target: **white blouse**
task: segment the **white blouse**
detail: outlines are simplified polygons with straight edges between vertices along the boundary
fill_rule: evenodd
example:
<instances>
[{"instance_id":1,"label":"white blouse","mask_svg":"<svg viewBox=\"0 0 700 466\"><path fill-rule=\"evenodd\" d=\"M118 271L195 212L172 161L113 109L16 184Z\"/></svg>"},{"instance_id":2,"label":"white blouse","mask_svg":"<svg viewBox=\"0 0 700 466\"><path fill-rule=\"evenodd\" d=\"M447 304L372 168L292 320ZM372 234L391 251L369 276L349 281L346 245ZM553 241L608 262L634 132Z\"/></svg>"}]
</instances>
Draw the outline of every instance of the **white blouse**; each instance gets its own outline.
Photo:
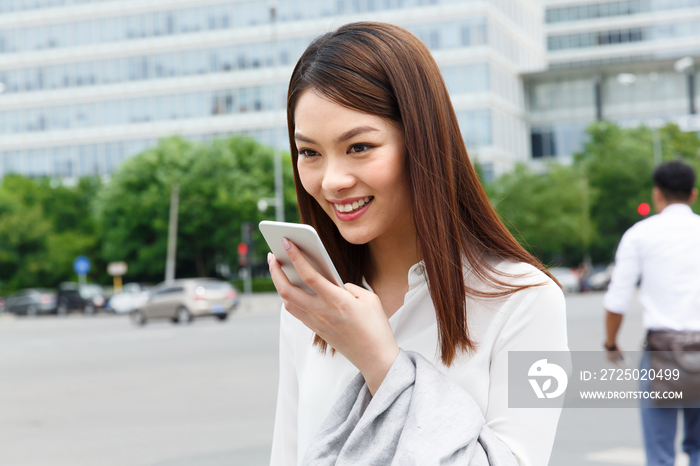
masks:
<instances>
[{"instance_id":1,"label":"white blouse","mask_svg":"<svg viewBox=\"0 0 700 466\"><path fill-rule=\"evenodd\" d=\"M568 351L564 296L559 287L543 273L529 264L503 261L495 265L497 269L510 274L527 274L523 278L509 279L511 283L546 283L546 285L525 289L498 300L467 300L468 326L471 339L479 344L473 354L459 354L449 368L440 362L436 316L425 277L423 263L415 264L408 272L409 289L405 296L403 305L390 317L389 321L399 347L420 353L471 395L480 407L488 425L511 450L521 466L547 466L561 409L508 408L507 364L509 351ZM300 465L305 452L333 405L358 371L342 354L321 353L313 345L313 332L283 308L281 314L280 337L280 379L272 449L271 466ZM467 282L472 287L477 286L464 269Z\"/></svg>"}]
</instances>

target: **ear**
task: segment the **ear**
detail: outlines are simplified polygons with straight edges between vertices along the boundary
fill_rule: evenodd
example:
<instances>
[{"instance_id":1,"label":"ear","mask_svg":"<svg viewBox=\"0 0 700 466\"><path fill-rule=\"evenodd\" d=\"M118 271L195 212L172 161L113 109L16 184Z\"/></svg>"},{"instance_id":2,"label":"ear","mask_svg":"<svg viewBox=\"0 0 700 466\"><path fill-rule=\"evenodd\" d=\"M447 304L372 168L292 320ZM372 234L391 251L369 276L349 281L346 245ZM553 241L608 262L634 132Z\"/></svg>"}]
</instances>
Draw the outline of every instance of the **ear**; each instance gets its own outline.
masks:
<instances>
[{"instance_id":1,"label":"ear","mask_svg":"<svg viewBox=\"0 0 700 466\"><path fill-rule=\"evenodd\" d=\"M698 190L697 188L693 188L691 192L691 194L688 201L688 204L691 205L694 203L698 196Z\"/></svg>"},{"instance_id":2,"label":"ear","mask_svg":"<svg viewBox=\"0 0 700 466\"><path fill-rule=\"evenodd\" d=\"M658 215L661 211L665 208L667 204L662 192L658 187L653 187L652 192L652 201L655 210Z\"/></svg>"}]
</instances>

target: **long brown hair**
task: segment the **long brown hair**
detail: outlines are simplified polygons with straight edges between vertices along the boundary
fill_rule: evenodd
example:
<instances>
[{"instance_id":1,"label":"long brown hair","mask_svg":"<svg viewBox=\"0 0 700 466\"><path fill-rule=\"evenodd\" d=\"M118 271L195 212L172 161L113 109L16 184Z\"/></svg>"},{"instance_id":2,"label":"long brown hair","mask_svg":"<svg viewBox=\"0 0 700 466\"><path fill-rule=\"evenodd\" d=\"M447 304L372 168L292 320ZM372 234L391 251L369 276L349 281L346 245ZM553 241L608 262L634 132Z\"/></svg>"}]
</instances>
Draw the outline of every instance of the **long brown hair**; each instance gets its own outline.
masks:
<instances>
[{"instance_id":1,"label":"long brown hair","mask_svg":"<svg viewBox=\"0 0 700 466\"><path fill-rule=\"evenodd\" d=\"M344 239L333 222L313 197L306 192L301 183L297 166L298 153L294 137L295 128L294 111L302 91L313 89L330 100L350 109L392 120L403 126L406 151L405 161L412 193L412 203L418 246L423 256L429 289L436 313L442 362L449 367L458 351L475 350L475 343L469 337L465 297L502 298L523 289L544 283L517 285L497 277L512 278L516 276L498 271L487 262L488 257L531 264L551 277L541 263L520 246L501 221L492 206L469 159L450 98L438 67L426 46L408 31L395 25L373 22L357 22L345 25L314 40L299 59L292 74L288 91L287 114L290 147L301 222L312 225L318 232L343 280L360 286L368 252L367 245L354 245ZM472 273L493 290L485 291L466 286L462 258L468 262ZM324 352L327 344L316 334L314 342Z\"/></svg>"}]
</instances>

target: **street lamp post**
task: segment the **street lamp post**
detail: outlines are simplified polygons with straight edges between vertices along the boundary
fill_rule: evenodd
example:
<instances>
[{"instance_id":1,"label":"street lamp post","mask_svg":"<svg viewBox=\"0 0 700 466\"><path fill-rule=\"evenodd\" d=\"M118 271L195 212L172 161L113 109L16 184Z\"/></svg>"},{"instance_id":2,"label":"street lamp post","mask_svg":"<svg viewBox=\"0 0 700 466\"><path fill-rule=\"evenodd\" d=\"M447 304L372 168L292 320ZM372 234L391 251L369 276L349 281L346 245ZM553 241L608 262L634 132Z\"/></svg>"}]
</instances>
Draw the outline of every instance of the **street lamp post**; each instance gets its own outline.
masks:
<instances>
[{"instance_id":1,"label":"street lamp post","mask_svg":"<svg viewBox=\"0 0 700 466\"><path fill-rule=\"evenodd\" d=\"M280 222L284 222L284 196L283 189L282 158L278 145L279 139L279 125L276 119L278 111L278 71L277 73L279 51L278 50L277 27L276 16L277 18L277 2L273 0L269 4L270 12L273 55L272 65L273 67L273 108L274 142L273 142L274 156L275 203L276 221Z\"/></svg>"},{"instance_id":2,"label":"street lamp post","mask_svg":"<svg viewBox=\"0 0 700 466\"><path fill-rule=\"evenodd\" d=\"M179 198L179 184L173 184L171 190L170 210L168 235L167 252L166 265L165 282L172 282L175 278L176 254L178 218Z\"/></svg>"},{"instance_id":3,"label":"street lamp post","mask_svg":"<svg viewBox=\"0 0 700 466\"><path fill-rule=\"evenodd\" d=\"M653 144L654 164L655 167L661 164L662 160L662 153L661 140L659 132L659 124L652 127Z\"/></svg>"}]
</instances>

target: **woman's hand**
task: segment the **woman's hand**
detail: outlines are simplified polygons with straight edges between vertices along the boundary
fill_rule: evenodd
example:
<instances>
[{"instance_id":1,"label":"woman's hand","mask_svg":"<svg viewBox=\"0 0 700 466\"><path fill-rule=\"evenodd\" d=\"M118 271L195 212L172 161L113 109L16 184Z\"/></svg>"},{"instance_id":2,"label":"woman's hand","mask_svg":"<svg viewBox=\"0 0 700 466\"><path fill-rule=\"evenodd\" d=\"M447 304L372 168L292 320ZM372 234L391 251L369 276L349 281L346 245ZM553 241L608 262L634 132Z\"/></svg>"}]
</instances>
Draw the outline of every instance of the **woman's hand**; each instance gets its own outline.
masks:
<instances>
[{"instance_id":1,"label":"woman's hand","mask_svg":"<svg viewBox=\"0 0 700 466\"><path fill-rule=\"evenodd\" d=\"M349 283L345 284L347 291L329 281L314 269L295 245L283 238L283 246L301 278L316 294L316 297L290 283L274 256L270 254L268 259L271 276L286 309L350 361L362 374L373 396L381 384L399 352L398 347L385 312L377 295L361 287Z\"/></svg>"}]
</instances>

